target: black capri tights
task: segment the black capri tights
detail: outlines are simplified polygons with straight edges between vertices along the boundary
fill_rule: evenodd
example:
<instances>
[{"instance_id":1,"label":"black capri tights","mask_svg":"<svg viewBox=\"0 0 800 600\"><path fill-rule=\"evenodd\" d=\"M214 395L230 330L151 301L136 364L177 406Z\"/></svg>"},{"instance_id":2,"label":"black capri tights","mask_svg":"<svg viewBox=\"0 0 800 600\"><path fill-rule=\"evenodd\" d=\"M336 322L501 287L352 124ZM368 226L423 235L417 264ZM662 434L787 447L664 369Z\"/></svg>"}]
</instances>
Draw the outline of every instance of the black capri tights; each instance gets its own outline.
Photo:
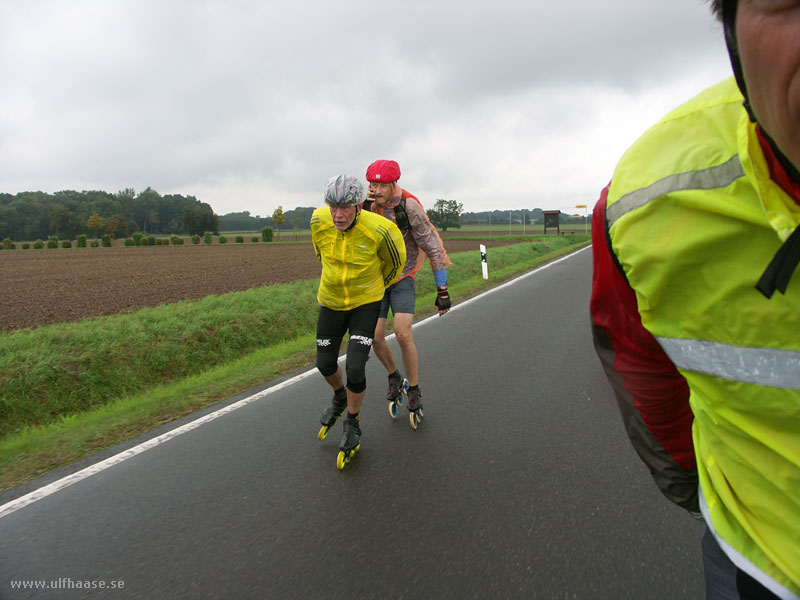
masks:
<instances>
[{"instance_id":1,"label":"black capri tights","mask_svg":"<svg viewBox=\"0 0 800 600\"><path fill-rule=\"evenodd\" d=\"M350 336L347 350L346 367L346 388L355 393L362 393L366 388L366 379L365 368L373 342L374 333L381 305L381 301L371 303L346 311L335 311L322 306L318 317L317 330L317 351L316 366L322 375L327 377L336 373L338 355L344 334L349 330Z\"/></svg>"}]
</instances>

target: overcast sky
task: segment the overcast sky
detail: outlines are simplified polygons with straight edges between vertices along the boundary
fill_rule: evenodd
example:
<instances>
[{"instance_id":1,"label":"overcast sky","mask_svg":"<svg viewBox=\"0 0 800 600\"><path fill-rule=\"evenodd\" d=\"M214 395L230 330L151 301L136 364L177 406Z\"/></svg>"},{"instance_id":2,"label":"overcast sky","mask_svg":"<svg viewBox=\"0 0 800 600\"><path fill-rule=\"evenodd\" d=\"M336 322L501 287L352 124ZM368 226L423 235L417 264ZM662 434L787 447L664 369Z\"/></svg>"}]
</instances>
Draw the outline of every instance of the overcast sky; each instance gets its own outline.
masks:
<instances>
[{"instance_id":1,"label":"overcast sky","mask_svg":"<svg viewBox=\"0 0 800 600\"><path fill-rule=\"evenodd\" d=\"M430 207L439 198L457 200L468 210L540 208L582 213L575 205L593 204L625 148L663 113L731 72L720 29L704 0L310 0L70 0L0 0L0 192L145 189L195 196L221 214L238 211L269 217L276 207L320 206L324 181L341 172L363 178L367 165L380 157L399 161L402 185Z\"/></svg>"}]
</instances>

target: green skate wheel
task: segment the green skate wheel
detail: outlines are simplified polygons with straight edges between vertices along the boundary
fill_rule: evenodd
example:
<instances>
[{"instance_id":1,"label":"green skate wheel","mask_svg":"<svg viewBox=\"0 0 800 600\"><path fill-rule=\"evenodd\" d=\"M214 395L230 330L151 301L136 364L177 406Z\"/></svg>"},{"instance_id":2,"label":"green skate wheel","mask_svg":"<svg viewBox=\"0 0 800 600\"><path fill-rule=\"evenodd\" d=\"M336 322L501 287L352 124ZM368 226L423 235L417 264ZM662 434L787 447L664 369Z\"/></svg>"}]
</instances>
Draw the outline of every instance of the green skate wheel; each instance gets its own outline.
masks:
<instances>
[{"instance_id":1,"label":"green skate wheel","mask_svg":"<svg viewBox=\"0 0 800 600\"><path fill-rule=\"evenodd\" d=\"M392 419L396 419L397 413L397 404L394 402L389 401L388 405L388 409L389 415Z\"/></svg>"},{"instance_id":2,"label":"green skate wheel","mask_svg":"<svg viewBox=\"0 0 800 600\"><path fill-rule=\"evenodd\" d=\"M318 440L324 440L326 437L330 428L329 426L325 425L323 425L319 431L318 434Z\"/></svg>"}]
</instances>

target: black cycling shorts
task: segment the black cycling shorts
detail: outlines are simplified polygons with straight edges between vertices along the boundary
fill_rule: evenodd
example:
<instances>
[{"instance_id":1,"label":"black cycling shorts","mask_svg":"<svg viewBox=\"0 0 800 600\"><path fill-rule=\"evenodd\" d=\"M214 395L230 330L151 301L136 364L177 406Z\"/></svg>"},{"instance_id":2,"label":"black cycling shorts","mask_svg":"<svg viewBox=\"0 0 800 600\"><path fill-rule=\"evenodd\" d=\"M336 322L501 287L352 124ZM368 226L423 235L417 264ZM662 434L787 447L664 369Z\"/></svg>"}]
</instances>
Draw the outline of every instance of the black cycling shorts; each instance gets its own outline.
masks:
<instances>
[{"instance_id":1,"label":"black cycling shorts","mask_svg":"<svg viewBox=\"0 0 800 600\"><path fill-rule=\"evenodd\" d=\"M350 339L348 343L346 364L347 388L355 393L363 392L366 387L365 366L371 349L381 304L379 301L360 306L346 311L337 311L321 306L317 325L317 355L316 366L324 376L333 375L337 369L337 362L343 336L349 331Z\"/></svg>"}]
</instances>

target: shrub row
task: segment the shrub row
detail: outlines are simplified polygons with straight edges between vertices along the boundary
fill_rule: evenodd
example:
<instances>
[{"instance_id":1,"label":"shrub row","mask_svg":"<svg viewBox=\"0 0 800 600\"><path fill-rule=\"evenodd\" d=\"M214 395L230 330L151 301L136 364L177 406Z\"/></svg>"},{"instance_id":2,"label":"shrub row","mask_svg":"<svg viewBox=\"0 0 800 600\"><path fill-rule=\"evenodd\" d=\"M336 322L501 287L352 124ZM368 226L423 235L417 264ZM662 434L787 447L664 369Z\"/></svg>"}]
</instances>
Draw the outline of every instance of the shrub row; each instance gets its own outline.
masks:
<instances>
[{"instance_id":1,"label":"shrub row","mask_svg":"<svg viewBox=\"0 0 800 600\"><path fill-rule=\"evenodd\" d=\"M131 237L125 238L124 246L148 246L171 245L184 245L184 239L174 234L167 238L157 238L153 236L145 236L140 232L136 232ZM109 234L104 234L99 244L96 239L91 241L91 247L98 247L101 243L102 247L111 247L112 240ZM261 242L273 242L273 229L265 226L261 231ZM2 242L2 250L16 250L16 244L7 236ZM87 245L87 237L84 233L76 237L76 247L84 249ZM47 248L59 248L59 240L57 236L50 236L46 243ZM213 232L205 231L203 237L203 242L209 245L213 243ZM33 244L33 249L41 249L46 245L42 240L36 240ZM72 240L63 240L60 244L62 248L72 248ZM191 236L192 244L198 245L201 239L198 234ZM218 244L226 244L228 240L225 235L218 235ZM236 243L244 243L244 237L238 234L235 238ZM259 243L259 237L250 237L251 243ZM29 243L24 243L21 248L30 249Z\"/></svg>"},{"instance_id":2,"label":"shrub row","mask_svg":"<svg viewBox=\"0 0 800 600\"><path fill-rule=\"evenodd\" d=\"M184 245L184 238L173 235L168 238L157 238L153 236L145 236L138 232L124 240L124 245L129 247L134 246L153 246ZM72 240L58 240L57 236L51 236L46 243L39 239L32 243L22 243L21 248L26 249L59 248L72 248ZM88 241L86 234L79 234L75 241L75 248L87 248L87 242L90 247L112 247L112 240L108 234L103 235L100 241L96 240ZM5 238L0 245L0 249L7 250L15 250L18 246L9 238ZM272 235L268 235L269 239L263 239L267 236L262 233L262 239L255 237L250 238L250 243L257 243L261 241L272 242ZM213 244L213 234L207 231L202 238L205 244ZM191 238L192 244L199 245L201 237L194 234ZM218 244L225 244L229 241L226 236L220 235L218 239ZM244 237L239 235L235 237L235 242L240 244L244 243Z\"/></svg>"}]
</instances>

